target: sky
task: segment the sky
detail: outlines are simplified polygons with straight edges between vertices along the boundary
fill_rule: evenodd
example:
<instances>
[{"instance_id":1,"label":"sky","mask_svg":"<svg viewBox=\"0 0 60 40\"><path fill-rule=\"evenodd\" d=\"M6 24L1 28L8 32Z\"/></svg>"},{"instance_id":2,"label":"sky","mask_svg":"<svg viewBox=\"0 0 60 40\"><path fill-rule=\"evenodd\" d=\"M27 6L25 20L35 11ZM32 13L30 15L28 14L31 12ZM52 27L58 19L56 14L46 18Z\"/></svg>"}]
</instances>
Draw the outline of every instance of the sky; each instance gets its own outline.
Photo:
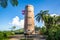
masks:
<instances>
[{"instance_id":1,"label":"sky","mask_svg":"<svg viewBox=\"0 0 60 40\"><path fill-rule=\"evenodd\" d=\"M24 15L22 15L22 10L24 10L26 5L28 5L29 4L34 6L34 17L38 12L39 14L40 10L49 10L49 13L53 15L53 14L60 15L60 0L18 0L19 3L18 6L14 7L9 3L11 2L8 2L8 6L6 8L2 8L0 5L0 30L10 30L11 27L15 25L16 27L16 29L23 28L24 26ZM35 20L34 19L35 25L41 26L39 27L43 26L43 23L41 22L39 23Z\"/></svg>"}]
</instances>

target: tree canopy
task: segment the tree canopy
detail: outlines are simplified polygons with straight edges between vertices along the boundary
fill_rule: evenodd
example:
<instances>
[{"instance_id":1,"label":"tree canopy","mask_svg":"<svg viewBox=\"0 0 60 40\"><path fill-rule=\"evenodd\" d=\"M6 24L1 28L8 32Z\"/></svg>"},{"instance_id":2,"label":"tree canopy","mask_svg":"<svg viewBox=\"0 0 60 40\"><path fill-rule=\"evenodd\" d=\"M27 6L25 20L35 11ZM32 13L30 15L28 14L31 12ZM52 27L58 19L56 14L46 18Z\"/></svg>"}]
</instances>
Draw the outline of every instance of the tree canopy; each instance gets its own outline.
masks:
<instances>
[{"instance_id":1,"label":"tree canopy","mask_svg":"<svg viewBox=\"0 0 60 40\"><path fill-rule=\"evenodd\" d=\"M18 0L0 0L0 5L1 7L6 8L8 5L9 2L12 4L12 6L17 6L18 5ZM8 2L8 1L10 1Z\"/></svg>"}]
</instances>

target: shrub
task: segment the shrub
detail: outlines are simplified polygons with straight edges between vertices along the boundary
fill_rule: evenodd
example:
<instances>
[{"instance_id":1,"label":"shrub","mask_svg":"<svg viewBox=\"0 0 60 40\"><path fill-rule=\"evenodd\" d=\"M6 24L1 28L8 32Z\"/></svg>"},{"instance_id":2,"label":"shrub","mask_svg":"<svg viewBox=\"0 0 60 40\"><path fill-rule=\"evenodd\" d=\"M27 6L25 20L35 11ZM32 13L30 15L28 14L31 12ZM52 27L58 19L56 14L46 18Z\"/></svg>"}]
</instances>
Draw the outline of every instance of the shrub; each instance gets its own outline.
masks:
<instances>
[{"instance_id":1,"label":"shrub","mask_svg":"<svg viewBox=\"0 0 60 40\"><path fill-rule=\"evenodd\" d=\"M11 34L12 36L12 32L8 31L2 31L4 32L0 31L0 40L8 40L8 38Z\"/></svg>"},{"instance_id":2,"label":"shrub","mask_svg":"<svg viewBox=\"0 0 60 40\"><path fill-rule=\"evenodd\" d=\"M53 26L55 27L51 27L48 31L49 35L48 33L48 37L47 40L60 40L60 30L59 26Z\"/></svg>"},{"instance_id":3,"label":"shrub","mask_svg":"<svg viewBox=\"0 0 60 40\"><path fill-rule=\"evenodd\" d=\"M4 37L3 33L1 31L0 33L0 39L3 39Z\"/></svg>"}]
</instances>

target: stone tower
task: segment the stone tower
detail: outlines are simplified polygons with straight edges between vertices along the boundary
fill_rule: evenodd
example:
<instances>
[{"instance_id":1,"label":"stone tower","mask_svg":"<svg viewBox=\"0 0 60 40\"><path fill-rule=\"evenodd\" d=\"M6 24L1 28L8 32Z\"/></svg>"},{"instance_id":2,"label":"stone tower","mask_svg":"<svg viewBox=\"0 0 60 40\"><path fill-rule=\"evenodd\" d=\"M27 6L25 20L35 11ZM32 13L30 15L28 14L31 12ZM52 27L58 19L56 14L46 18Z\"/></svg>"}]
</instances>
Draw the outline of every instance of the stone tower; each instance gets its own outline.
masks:
<instances>
[{"instance_id":1,"label":"stone tower","mask_svg":"<svg viewBox=\"0 0 60 40\"><path fill-rule=\"evenodd\" d=\"M34 7L31 5L27 5L25 8L25 17L24 28L24 33L27 34L35 34L34 22Z\"/></svg>"}]
</instances>

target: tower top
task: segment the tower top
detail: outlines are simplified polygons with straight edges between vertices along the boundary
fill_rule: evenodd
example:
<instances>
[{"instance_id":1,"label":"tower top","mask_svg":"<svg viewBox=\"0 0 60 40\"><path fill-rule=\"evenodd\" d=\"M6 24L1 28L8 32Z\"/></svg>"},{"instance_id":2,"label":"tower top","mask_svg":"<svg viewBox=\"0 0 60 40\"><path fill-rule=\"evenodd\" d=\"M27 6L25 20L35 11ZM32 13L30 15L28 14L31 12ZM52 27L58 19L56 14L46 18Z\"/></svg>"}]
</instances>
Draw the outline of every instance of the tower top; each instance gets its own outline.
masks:
<instances>
[{"instance_id":1,"label":"tower top","mask_svg":"<svg viewBox=\"0 0 60 40\"><path fill-rule=\"evenodd\" d=\"M26 11L29 11L34 12L34 8L33 5L26 5L25 8Z\"/></svg>"},{"instance_id":2,"label":"tower top","mask_svg":"<svg viewBox=\"0 0 60 40\"><path fill-rule=\"evenodd\" d=\"M30 7L34 8L33 5L29 5L31 4L27 5L26 6L26 7Z\"/></svg>"}]
</instances>

